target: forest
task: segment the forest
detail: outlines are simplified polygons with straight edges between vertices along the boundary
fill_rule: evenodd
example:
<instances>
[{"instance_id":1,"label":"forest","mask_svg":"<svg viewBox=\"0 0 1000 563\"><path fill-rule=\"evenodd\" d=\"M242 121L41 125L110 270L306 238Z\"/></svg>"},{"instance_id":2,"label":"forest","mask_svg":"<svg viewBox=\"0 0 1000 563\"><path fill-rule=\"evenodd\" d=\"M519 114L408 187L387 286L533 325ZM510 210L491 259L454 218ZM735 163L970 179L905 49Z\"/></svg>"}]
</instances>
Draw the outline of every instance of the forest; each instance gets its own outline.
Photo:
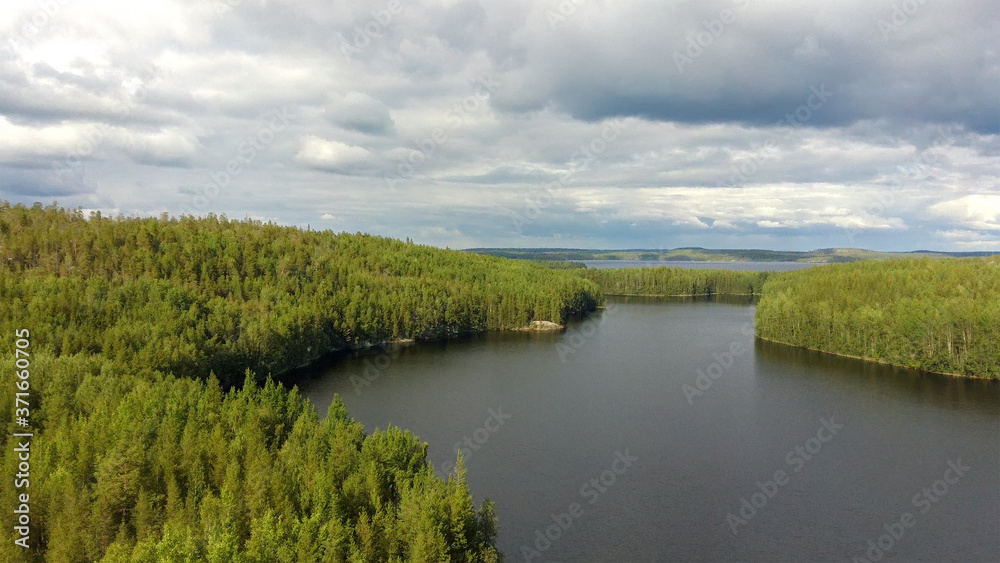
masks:
<instances>
[{"instance_id":1,"label":"forest","mask_svg":"<svg viewBox=\"0 0 1000 563\"><path fill-rule=\"evenodd\" d=\"M13 445L16 372L15 333L28 331L30 362L31 482L31 550L15 546L10 525L0 530L0 559L62 562L93 561L498 561L496 516L488 499L474 507L461 459L447 481L437 478L427 456L428 445L397 427L368 433L335 401L324 420L293 390L271 379L332 352L400 339L429 339L475 331L518 329L537 319L558 322L604 304L597 285L569 270L427 247L368 235L311 231L222 217L112 218L38 204L28 207L0 202L0 331L2 343L0 416L7 426L2 441L5 476L16 474L18 464ZM0 490L0 510L9 517L19 503L15 487Z\"/></svg>"},{"instance_id":2,"label":"forest","mask_svg":"<svg viewBox=\"0 0 1000 563\"><path fill-rule=\"evenodd\" d=\"M733 295L760 295L764 283L774 273L765 271L758 272L715 269L690 269L667 267L650 267L646 268L590 269L583 271L584 276L598 285L606 295L689 296L706 296L726 294Z\"/></svg>"},{"instance_id":3,"label":"forest","mask_svg":"<svg viewBox=\"0 0 1000 563\"><path fill-rule=\"evenodd\" d=\"M178 375L196 376L214 372L225 385L241 382L245 368L262 375L279 374L311 362L330 351L407 338L423 339L488 330L504 330L526 326L535 319L562 323L569 316L595 309L603 302L596 285L568 272L554 271L538 265L428 247L369 235L316 232L212 216L205 218L114 219L56 208L0 206L0 326L7 331L28 318L34 323L36 343L58 355L93 354Z\"/></svg>"},{"instance_id":4,"label":"forest","mask_svg":"<svg viewBox=\"0 0 1000 563\"><path fill-rule=\"evenodd\" d=\"M755 324L758 337L798 346L936 372L995 379L1000 375L1000 255L991 258L915 259L862 262L818 267L772 276L765 285L756 312Z\"/></svg>"}]
</instances>

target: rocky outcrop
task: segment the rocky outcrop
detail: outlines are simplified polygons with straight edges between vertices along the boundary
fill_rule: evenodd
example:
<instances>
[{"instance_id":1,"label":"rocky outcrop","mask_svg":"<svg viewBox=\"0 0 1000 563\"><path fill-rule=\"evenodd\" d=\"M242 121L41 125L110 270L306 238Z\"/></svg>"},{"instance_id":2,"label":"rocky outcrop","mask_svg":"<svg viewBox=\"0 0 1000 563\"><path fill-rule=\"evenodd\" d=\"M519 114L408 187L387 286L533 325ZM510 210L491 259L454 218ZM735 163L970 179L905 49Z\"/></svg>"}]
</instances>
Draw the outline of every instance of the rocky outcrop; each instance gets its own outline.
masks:
<instances>
[{"instance_id":1,"label":"rocky outcrop","mask_svg":"<svg viewBox=\"0 0 1000 563\"><path fill-rule=\"evenodd\" d=\"M537 320L533 321L527 326L516 330L523 331L559 331L564 329L564 326L554 322L545 320L540 321Z\"/></svg>"}]
</instances>

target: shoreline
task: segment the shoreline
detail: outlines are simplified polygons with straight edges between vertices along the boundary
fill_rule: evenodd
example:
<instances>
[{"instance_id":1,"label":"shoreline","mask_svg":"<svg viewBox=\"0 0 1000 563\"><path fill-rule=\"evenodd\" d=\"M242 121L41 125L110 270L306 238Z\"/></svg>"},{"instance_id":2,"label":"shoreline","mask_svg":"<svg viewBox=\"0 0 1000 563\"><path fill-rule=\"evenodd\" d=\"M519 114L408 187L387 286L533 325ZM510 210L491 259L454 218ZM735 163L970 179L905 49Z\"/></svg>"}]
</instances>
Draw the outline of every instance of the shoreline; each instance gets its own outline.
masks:
<instances>
[{"instance_id":1,"label":"shoreline","mask_svg":"<svg viewBox=\"0 0 1000 563\"><path fill-rule=\"evenodd\" d=\"M405 346L425 342L438 342L464 336L483 334L492 332L543 333L562 332L567 326L549 321L532 321L527 325L515 328L470 330L436 335L424 338L414 337L359 344L348 344L339 348L334 348L307 362L278 374L272 374L277 378L284 379L288 376L344 354L369 352L374 349L390 346ZM999 379L959 373L938 371L899 364L873 358L848 354L786 342L761 336L755 333L754 339L809 351L876 364L915 371L922 373L974 380L987 381L1000 381ZM686 294L682 295L646 294L604 294L609 297L698 297L729 296L751 297L759 295L751 293L720 293L718 294ZM595 308L594 312L608 309L606 304Z\"/></svg>"},{"instance_id":2,"label":"shoreline","mask_svg":"<svg viewBox=\"0 0 1000 563\"><path fill-rule=\"evenodd\" d=\"M345 341L343 346L329 349L318 356L292 368L276 373L269 374L273 379L284 381L289 375L306 370L318 364L324 363L344 354L359 353L368 353L379 348L384 349L391 346L406 346L426 342L440 342L460 337L484 334L492 332L539 333L547 333L560 332L566 329L565 325L548 321L532 321L522 327L495 329L483 328L441 333L426 337L411 337L375 342L352 344ZM602 306L590 311L575 314L585 315L606 308Z\"/></svg>"},{"instance_id":3,"label":"shoreline","mask_svg":"<svg viewBox=\"0 0 1000 563\"><path fill-rule=\"evenodd\" d=\"M708 297L725 296L758 297L763 295L760 293L730 293L715 293L707 294L703 293L695 294L637 294L615 293L605 293L605 297Z\"/></svg>"},{"instance_id":4,"label":"shoreline","mask_svg":"<svg viewBox=\"0 0 1000 563\"><path fill-rule=\"evenodd\" d=\"M768 338L755 334L753 338L760 340L785 346L827 354L839 357L852 359L877 364L911 370L929 374L940 375L973 380L990 381L999 381L994 378L983 377L958 373L934 371L927 369L897 364L873 358L851 355L822 349L799 345Z\"/></svg>"}]
</instances>

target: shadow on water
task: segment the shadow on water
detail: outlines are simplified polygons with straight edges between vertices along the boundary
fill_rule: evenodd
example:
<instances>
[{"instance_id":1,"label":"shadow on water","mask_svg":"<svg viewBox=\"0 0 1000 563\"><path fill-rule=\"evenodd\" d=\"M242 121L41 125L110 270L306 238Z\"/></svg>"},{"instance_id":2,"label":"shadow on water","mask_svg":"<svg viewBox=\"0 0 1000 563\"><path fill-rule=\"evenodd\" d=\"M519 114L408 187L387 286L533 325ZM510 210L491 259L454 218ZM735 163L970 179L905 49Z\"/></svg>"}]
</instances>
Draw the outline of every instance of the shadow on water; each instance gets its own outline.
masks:
<instances>
[{"instance_id":1,"label":"shadow on water","mask_svg":"<svg viewBox=\"0 0 1000 563\"><path fill-rule=\"evenodd\" d=\"M878 396L890 395L893 399L942 408L967 410L973 408L994 415L1000 414L1000 381L994 381L951 376L849 358L758 339L754 345L758 366L757 373L763 377L813 381L820 380L854 392Z\"/></svg>"},{"instance_id":2,"label":"shadow on water","mask_svg":"<svg viewBox=\"0 0 1000 563\"><path fill-rule=\"evenodd\" d=\"M760 295L753 295L713 294L711 295L685 296L609 296L608 299L609 304L614 303L637 304L661 304L684 303L714 303L734 305L755 305L759 300Z\"/></svg>"},{"instance_id":3,"label":"shadow on water","mask_svg":"<svg viewBox=\"0 0 1000 563\"><path fill-rule=\"evenodd\" d=\"M542 332L491 331L478 333L468 333L441 339L398 342L387 343L353 350L346 350L329 353L309 365L287 372L280 377L280 382L288 387L297 386L304 387L329 377L331 372L337 372L346 365L366 364L366 360L377 369L384 369L385 360L411 359L444 355L452 349L465 350L472 347L506 343L514 344L532 341L558 343L562 337L564 331ZM583 315L571 322L584 322L590 315Z\"/></svg>"},{"instance_id":4,"label":"shadow on water","mask_svg":"<svg viewBox=\"0 0 1000 563\"><path fill-rule=\"evenodd\" d=\"M387 343L359 349L331 352L306 366L295 369L281 375L278 379L289 387L300 385L327 377L330 372L352 360L365 359L375 360L385 355L391 359L441 354L452 348L464 349L471 345L493 343L548 342L555 344L565 339L566 331L545 332L493 331L462 334L440 339ZM746 295L716 295L703 296L609 296L608 305L612 307L616 304L685 304L718 303L736 305L755 305L760 296ZM565 323L567 330L578 328L587 321L598 322L608 313L607 308L586 313L573 315Z\"/></svg>"}]
</instances>

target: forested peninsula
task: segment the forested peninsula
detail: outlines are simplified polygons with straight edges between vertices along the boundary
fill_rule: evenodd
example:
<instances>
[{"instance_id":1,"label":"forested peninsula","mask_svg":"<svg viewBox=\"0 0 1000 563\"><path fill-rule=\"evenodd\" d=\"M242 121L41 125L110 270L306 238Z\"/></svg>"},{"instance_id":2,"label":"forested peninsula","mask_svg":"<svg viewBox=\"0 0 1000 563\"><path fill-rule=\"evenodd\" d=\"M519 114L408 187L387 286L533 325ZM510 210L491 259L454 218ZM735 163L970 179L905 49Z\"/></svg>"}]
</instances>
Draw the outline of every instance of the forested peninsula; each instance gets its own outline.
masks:
<instances>
[{"instance_id":1,"label":"forested peninsula","mask_svg":"<svg viewBox=\"0 0 1000 563\"><path fill-rule=\"evenodd\" d=\"M129 561L497 561L496 520L490 502L474 507L461 463L446 482L436 477L427 459L427 445L397 428L367 434L336 400L324 421L297 393L269 380L333 351L401 339L428 339L475 331L521 329L536 321L564 322L568 316L596 309L604 299L594 284L578 275L523 262L437 249L374 236L311 231L222 217L111 218L53 207L0 204L0 334L4 335L0 416L7 426L2 441L5 475L15 475L19 463L11 434L28 430L15 425L15 384L30 383L30 551L16 546L10 525L0 529L0 559L64 562ZM0 511L12 515L25 491L5 486L0 491Z\"/></svg>"},{"instance_id":2,"label":"forested peninsula","mask_svg":"<svg viewBox=\"0 0 1000 563\"><path fill-rule=\"evenodd\" d=\"M965 258L903 258L827 265L786 272L760 272L675 268L665 267L586 270L580 274L595 282L607 295L691 296L732 295L759 296L755 322L756 337L826 352L940 373L995 379L1000 376L1000 256Z\"/></svg>"},{"instance_id":3,"label":"forested peninsula","mask_svg":"<svg viewBox=\"0 0 1000 563\"><path fill-rule=\"evenodd\" d=\"M756 312L755 323L757 337L817 350L935 372L993 379L1000 379L1000 257L950 259L901 259L826 266L775 275L766 284Z\"/></svg>"}]
</instances>

